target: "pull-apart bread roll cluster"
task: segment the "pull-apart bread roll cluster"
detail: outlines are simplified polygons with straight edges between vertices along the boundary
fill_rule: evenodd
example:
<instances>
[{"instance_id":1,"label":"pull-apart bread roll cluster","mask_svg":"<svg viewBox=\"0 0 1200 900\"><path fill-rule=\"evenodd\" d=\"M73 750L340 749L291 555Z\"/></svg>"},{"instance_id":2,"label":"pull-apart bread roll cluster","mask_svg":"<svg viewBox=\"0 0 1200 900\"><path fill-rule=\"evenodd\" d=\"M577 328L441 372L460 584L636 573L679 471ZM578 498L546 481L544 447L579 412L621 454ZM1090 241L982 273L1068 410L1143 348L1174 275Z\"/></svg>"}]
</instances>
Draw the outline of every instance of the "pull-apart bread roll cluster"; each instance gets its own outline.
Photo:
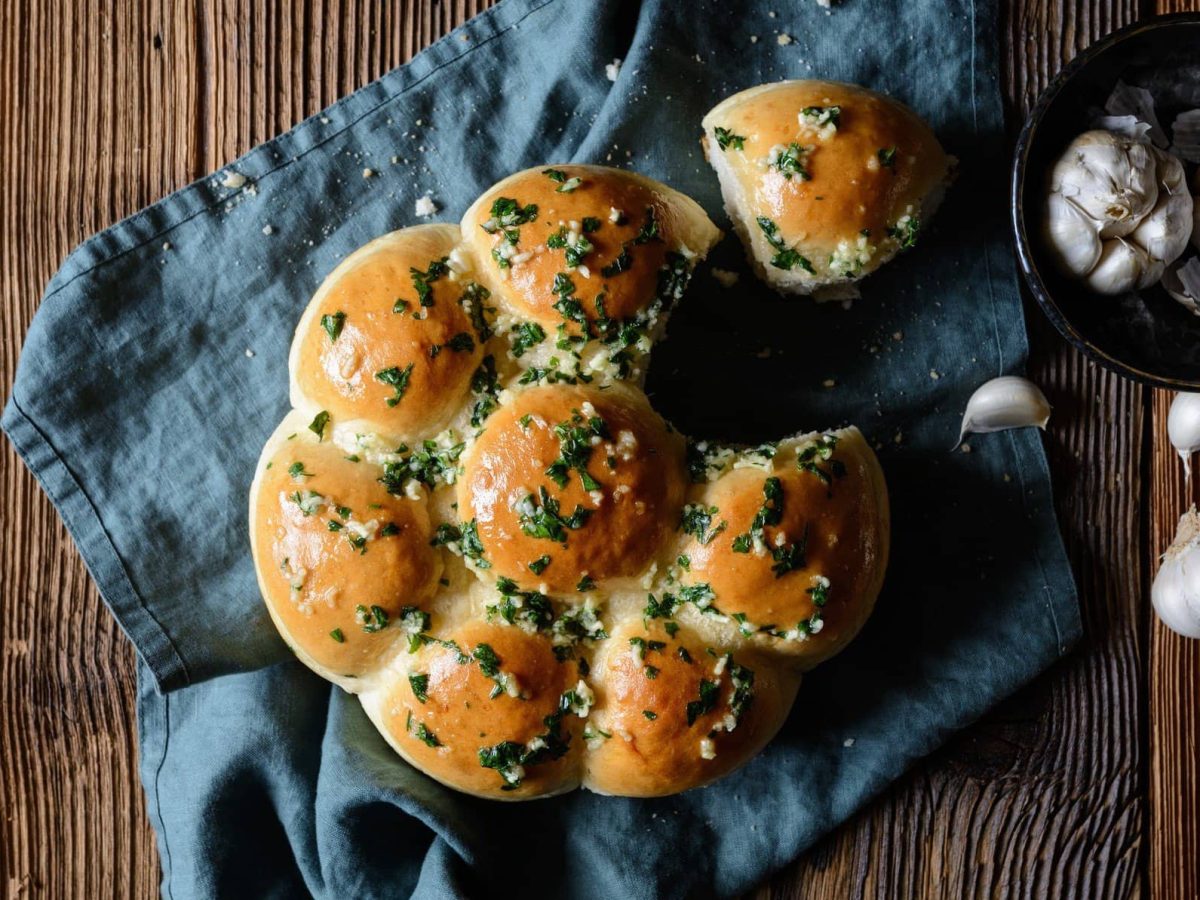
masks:
<instances>
[{"instance_id":1,"label":"pull-apart bread roll cluster","mask_svg":"<svg viewBox=\"0 0 1200 900\"><path fill-rule=\"evenodd\" d=\"M650 349L700 261L721 235L695 202L663 185L626 171L565 164L520 172L494 186L467 211L461 224L411 227L377 239L345 259L317 291L298 325L290 358L292 410L268 441L256 471L250 499L251 538L261 589L279 632L305 664L357 696L385 738L409 762L450 787L481 796L518 800L585 788L636 797L669 794L709 782L746 762L774 735L789 712L802 672L843 648L869 616L884 573L888 546L887 496L878 463L857 429L815 433L749 449L686 440L651 408L641 387Z\"/></svg>"},{"instance_id":2,"label":"pull-apart bread roll cluster","mask_svg":"<svg viewBox=\"0 0 1200 900\"><path fill-rule=\"evenodd\" d=\"M953 167L930 128L908 108L890 98L854 85L820 81L787 81L754 87L730 97L711 110L703 120L705 153L720 181L726 208L759 276L781 293L814 295L818 299L844 299L857 296L855 283L916 242L923 222L927 222L940 202Z\"/></svg>"}]
</instances>

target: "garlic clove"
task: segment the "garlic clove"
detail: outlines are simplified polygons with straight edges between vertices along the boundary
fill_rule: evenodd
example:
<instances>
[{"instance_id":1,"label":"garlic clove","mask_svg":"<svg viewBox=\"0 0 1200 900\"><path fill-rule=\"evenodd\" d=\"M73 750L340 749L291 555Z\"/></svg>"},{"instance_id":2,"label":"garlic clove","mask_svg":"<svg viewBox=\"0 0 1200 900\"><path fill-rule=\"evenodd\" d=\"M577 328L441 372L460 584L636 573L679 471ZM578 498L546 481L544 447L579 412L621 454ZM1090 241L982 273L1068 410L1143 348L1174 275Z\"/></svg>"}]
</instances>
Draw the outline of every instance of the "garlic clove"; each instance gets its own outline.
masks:
<instances>
[{"instance_id":1,"label":"garlic clove","mask_svg":"<svg viewBox=\"0 0 1200 900\"><path fill-rule=\"evenodd\" d=\"M1190 458L1200 447L1200 394L1190 393L1180 393L1175 396L1169 411L1167 426L1169 440L1180 456L1183 462L1186 474L1190 477Z\"/></svg>"},{"instance_id":2,"label":"garlic clove","mask_svg":"<svg viewBox=\"0 0 1200 900\"><path fill-rule=\"evenodd\" d=\"M1080 278L1086 276L1096 265L1100 258L1102 247L1099 235L1099 223L1090 217L1073 201L1056 192L1047 196L1043 227L1044 238L1047 245L1054 253L1055 261L1065 273Z\"/></svg>"},{"instance_id":3,"label":"garlic clove","mask_svg":"<svg viewBox=\"0 0 1200 900\"><path fill-rule=\"evenodd\" d=\"M959 445L967 433L989 433L1014 428L1035 426L1044 430L1051 413L1051 407L1041 390L1032 382L1025 378L1017 376L1002 376L983 383L972 395L967 404L959 436Z\"/></svg>"},{"instance_id":4,"label":"garlic clove","mask_svg":"<svg viewBox=\"0 0 1200 900\"><path fill-rule=\"evenodd\" d=\"M1156 150L1155 154L1158 158L1158 174L1160 185L1159 198L1154 209L1130 235L1130 239L1146 250L1150 258L1168 264L1174 262L1187 246L1193 230L1193 200L1187 189L1183 166L1176 158Z\"/></svg>"},{"instance_id":5,"label":"garlic clove","mask_svg":"<svg viewBox=\"0 0 1200 900\"><path fill-rule=\"evenodd\" d=\"M1114 239L1104 242L1100 258L1096 266L1083 280L1090 289L1101 294L1117 295L1133 290L1142 280L1147 269L1151 268L1151 261L1143 249L1122 239Z\"/></svg>"},{"instance_id":6,"label":"garlic clove","mask_svg":"<svg viewBox=\"0 0 1200 900\"><path fill-rule=\"evenodd\" d=\"M1092 130L1081 134L1072 141L1051 171L1051 191L1060 193L1076 202L1086 214L1101 223L1100 236L1106 238L1128 235L1154 207L1158 196L1158 186L1155 176L1155 160L1148 145L1108 131Z\"/></svg>"},{"instance_id":7,"label":"garlic clove","mask_svg":"<svg viewBox=\"0 0 1200 900\"><path fill-rule=\"evenodd\" d=\"M1181 517L1174 541L1167 550L1152 585L1151 598L1155 612L1167 627L1185 637L1200 638L1200 518L1194 505Z\"/></svg>"}]
</instances>

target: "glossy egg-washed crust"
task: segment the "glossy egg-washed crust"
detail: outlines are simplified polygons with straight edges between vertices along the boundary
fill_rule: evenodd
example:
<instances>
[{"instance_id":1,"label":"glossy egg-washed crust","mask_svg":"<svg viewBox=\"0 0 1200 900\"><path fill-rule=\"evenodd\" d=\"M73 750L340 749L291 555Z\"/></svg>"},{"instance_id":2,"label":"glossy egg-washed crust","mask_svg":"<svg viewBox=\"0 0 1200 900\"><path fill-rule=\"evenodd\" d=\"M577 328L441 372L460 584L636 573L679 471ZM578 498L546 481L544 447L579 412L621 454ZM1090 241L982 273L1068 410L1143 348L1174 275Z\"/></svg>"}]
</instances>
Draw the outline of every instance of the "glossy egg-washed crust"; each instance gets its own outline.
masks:
<instances>
[{"instance_id":1,"label":"glossy egg-washed crust","mask_svg":"<svg viewBox=\"0 0 1200 900\"><path fill-rule=\"evenodd\" d=\"M262 593L280 634L304 663L357 696L385 739L410 763L454 789L496 799L526 799L584 787L611 794L654 797L705 784L746 763L782 726L805 670L843 647L872 610L887 560L887 498L877 460L856 429L802 436L753 450L689 442L652 410L640 386L648 352L692 271L720 236L695 203L661 184L618 170L558 164L518 173L487 192L465 217L463 227L425 226L390 233L352 254L321 285L297 327L291 358L292 409L265 445L249 496L251 542ZM502 269L495 256L495 213L520 218ZM545 246L560 229L575 234L565 246ZM762 514L766 483L774 499ZM567 262L565 247L586 250Z\"/></svg>"},{"instance_id":2,"label":"glossy egg-washed crust","mask_svg":"<svg viewBox=\"0 0 1200 900\"><path fill-rule=\"evenodd\" d=\"M890 98L855 85L801 79L758 86L729 97L712 109L703 120L705 154L720 177L726 208L759 274L781 290L801 294L857 281L912 244L938 204L950 174L951 162L928 126L908 108ZM758 220L762 216L779 229L775 239L798 253L786 268L772 264L780 248L772 245ZM798 146L795 166L770 164L772 149ZM838 109L836 124L818 125L822 110Z\"/></svg>"}]
</instances>

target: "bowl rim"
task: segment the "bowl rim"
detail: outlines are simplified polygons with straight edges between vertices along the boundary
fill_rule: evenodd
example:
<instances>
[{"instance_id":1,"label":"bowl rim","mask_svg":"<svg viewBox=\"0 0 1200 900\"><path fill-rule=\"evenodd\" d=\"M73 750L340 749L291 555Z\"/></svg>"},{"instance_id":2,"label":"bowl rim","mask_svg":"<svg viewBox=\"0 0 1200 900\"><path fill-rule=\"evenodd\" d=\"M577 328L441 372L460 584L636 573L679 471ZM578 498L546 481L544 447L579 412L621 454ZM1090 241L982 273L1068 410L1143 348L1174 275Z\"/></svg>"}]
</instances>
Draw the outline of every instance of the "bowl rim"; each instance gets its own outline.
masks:
<instances>
[{"instance_id":1,"label":"bowl rim","mask_svg":"<svg viewBox=\"0 0 1200 900\"><path fill-rule=\"evenodd\" d=\"M1094 59L1125 40L1150 31L1182 25L1200 25L1200 12L1183 12L1152 17L1126 25L1087 46L1054 75L1035 101L1019 133L1014 153L1010 184L1009 206L1018 266L1026 283L1042 311L1062 336L1086 356L1118 374L1144 384L1175 390L1200 390L1200 379L1177 378L1146 372L1108 353L1090 342L1079 333L1051 295L1034 260L1032 246L1026 226L1025 208L1023 199L1030 148L1048 107L1070 80Z\"/></svg>"}]
</instances>

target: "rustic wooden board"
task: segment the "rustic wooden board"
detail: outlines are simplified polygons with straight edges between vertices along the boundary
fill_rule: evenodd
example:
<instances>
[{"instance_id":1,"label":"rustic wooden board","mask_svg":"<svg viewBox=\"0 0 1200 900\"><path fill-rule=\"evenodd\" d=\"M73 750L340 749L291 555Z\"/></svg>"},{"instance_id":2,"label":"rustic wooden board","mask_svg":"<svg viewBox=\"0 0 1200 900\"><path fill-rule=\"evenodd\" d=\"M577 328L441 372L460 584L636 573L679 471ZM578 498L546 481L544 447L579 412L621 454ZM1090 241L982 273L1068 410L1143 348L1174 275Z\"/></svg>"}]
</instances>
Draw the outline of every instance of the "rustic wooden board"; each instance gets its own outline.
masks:
<instances>
[{"instance_id":1,"label":"rustic wooden board","mask_svg":"<svg viewBox=\"0 0 1200 900\"><path fill-rule=\"evenodd\" d=\"M926 761L859 816L761 889L761 896L1200 896L1197 853L1200 642L1185 643L1151 623L1147 596L1153 560L1166 544L1189 493L1164 438L1168 396L1144 391L1086 363L1032 311L1033 372L1056 408L1048 441L1060 514L1083 597L1086 638L1079 652ZM234 0L206 3L0 0L0 224L0 390L9 393L19 348L46 279L77 241L220 165L377 76L489 4L488 0L309 0L285 3ZM136 772L133 653L106 611L52 507L5 442L0 458L0 880L6 896L149 897L157 892L159 867ZM1004 6L1005 87L1014 123L1061 64L1088 42L1154 8L1134 0L1011 0ZM1200 6L1197 0L1159 0L1162 10Z\"/></svg>"}]
</instances>

